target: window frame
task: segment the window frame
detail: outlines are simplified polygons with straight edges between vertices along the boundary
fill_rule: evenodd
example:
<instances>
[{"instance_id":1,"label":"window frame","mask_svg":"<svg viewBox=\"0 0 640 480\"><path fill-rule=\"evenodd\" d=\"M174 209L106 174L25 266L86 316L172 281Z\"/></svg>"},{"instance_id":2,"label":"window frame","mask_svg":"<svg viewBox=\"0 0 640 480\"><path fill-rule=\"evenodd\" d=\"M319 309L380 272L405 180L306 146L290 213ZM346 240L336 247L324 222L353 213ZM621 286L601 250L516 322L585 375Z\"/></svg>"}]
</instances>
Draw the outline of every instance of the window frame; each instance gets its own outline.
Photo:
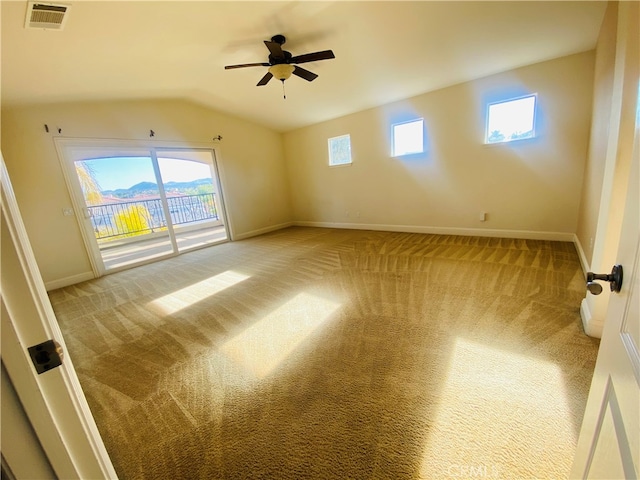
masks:
<instances>
[{"instance_id":1,"label":"window frame","mask_svg":"<svg viewBox=\"0 0 640 480\"><path fill-rule=\"evenodd\" d=\"M351 166L353 163L353 159L351 141L349 132L346 134L340 135L333 137L328 138L327 142L328 152L328 163L329 167L334 167ZM348 162L334 163L332 157L332 149L331 147L332 141L338 140L343 138L347 138L349 143L349 158Z\"/></svg>"},{"instance_id":2,"label":"window frame","mask_svg":"<svg viewBox=\"0 0 640 480\"><path fill-rule=\"evenodd\" d=\"M528 94L497 101L489 102L486 104L484 137L484 145L491 146L498 145L502 145L525 140L531 140L537 138L536 126L538 99L538 93L528 93ZM512 139L510 138L499 141L491 142L489 140L489 134L490 110L492 106L522 100L527 98L533 98L534 100L533 106L531 136L520 138L516 138Z\"/></svg>"},{"instance_id":3,"label":"window frame","mask_svg":"<svg viewBox=\"0 0 640 480\"><path fill-rule=\"evenodd\" d=\"M392 123L391 126L391 154L392 158L398 158L416 155L420 155L425 153L425 126L424 117L420 117L400 122ZM421 150L417 151L402 153L396 153L396 127L404 125L417 123L420 122L421 126L421 137L422 135Z\"/></svg>"}]
</instances>

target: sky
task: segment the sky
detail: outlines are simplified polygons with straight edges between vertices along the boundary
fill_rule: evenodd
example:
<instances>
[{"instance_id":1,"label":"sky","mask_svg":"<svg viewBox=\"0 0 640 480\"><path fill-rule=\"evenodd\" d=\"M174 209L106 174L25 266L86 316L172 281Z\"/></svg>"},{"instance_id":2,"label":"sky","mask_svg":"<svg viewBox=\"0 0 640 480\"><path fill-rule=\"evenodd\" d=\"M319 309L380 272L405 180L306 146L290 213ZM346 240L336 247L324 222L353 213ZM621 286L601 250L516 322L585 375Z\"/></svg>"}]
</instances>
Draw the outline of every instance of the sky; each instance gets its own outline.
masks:
<instances>
[{"instance_id":1,"label":"sky","mask_svg":"<svg viewBox=\"0 0 640 480\"><path fill-rule=\"evenodd\" d=\"M125 189L142 182L156 182L150 157L118 157L116 158L108 158L87 160L83 162L89 166L102 191L108 190ZM162 178L164 183L173 182L183 182L206 178L211 178L211 169L209 165L197 162L164 158L158 158Z\"/></svg>"},{"instance_id":2,"label":"sky","mask_svg":"<svg viewBox=\"0 0 640 480\"><path fill-rule=\"evenodd\" d=\"M488 135L495 130L500 131L507 139L514 133L524 133L534 129L535 96L529 96L524 98L490 105L489 110L489 116Z\"/></svg>"}]
</instances>

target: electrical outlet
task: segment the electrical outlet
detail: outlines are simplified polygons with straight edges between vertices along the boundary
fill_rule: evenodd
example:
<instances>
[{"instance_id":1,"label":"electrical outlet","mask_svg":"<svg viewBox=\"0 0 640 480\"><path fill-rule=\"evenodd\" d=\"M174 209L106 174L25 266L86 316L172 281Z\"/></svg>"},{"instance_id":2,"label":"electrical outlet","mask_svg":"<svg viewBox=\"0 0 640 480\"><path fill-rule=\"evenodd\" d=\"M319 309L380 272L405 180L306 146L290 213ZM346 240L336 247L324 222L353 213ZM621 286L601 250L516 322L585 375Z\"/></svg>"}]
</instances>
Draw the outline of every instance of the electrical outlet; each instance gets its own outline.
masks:
<instances>
[{"instance_id":1,"label":"electrical outlet","mask_svg":"<svg viewBox=\"0 0 640 480\"><path fill-rule=\"evenodd\" d=\"M73 209L71 208L63 208L63 215L66 216L73 216L74 214Z\"/></svg>"}]
</instances>

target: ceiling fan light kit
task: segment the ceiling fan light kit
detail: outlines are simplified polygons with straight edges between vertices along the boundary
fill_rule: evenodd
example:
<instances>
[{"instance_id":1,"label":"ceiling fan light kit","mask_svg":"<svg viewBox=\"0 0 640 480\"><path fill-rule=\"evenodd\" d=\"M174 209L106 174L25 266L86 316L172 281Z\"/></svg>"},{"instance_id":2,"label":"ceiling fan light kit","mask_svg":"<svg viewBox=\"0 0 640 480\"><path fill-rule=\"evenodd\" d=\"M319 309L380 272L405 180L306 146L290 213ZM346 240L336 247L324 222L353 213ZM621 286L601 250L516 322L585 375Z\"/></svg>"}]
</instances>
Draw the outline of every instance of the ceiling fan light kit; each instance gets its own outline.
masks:
<instances>
[{"instance_id":1,"label":"ceiling fan light kit","mask_svg":"<svg viewBox=\"0 0 640 480\"><path fill-rule=\"evenodd\" d=\"M286 38L282 35L275 35L268 41L264 42L270 53L268 57L269 62L232 65L223 67L226 69L233 69L260 66L269 66L268 71L256 85L261 86L265 85L274 77L282 82L284 88L284 81L291 77L292 74L304 79L310 82L316 79L318 75L301 67L297 66L298 64L335 58L334 53L330 50L315 52L297 56L293 56L290 52L282 50L282 45L286 42Z\"/></svg>"},{"instance_id":2,"label":"ceiling fan light kit","mask_svg":"<svg viewBox=\"0 0 640 480\"><path fill-rule=\"evenodd\" d=\"M277 64L269 67L268 71L277 79L283 81L287 80L295 70L295 67L289 64Z\"/></svg>"}]
</instances>

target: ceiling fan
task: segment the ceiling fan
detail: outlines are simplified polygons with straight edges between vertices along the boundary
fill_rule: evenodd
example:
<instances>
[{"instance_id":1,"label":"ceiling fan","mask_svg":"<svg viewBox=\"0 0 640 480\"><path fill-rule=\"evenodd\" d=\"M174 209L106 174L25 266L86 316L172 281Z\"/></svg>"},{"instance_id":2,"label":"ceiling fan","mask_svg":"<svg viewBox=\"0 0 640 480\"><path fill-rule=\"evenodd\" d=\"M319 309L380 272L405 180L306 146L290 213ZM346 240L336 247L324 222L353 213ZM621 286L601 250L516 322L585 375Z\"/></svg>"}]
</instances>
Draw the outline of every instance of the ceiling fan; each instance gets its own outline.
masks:
<instances>
[{"instance_id":1,"label":"ceiling fan","mask_svg":"<svg viewBox=\"0 0 640 480\"><path fill-rule=\"evenodd\" d=\"M280 34L272 37L270 41L264 41L265 44L269 51L268 62L243 64L225 66L224 69L232 69L259 66L265 66L269 67L268 71L256 85L261 86L265 85L274 77L283 82L293 74L308 81L312 81L318 77L318 75L296 65L310 62L335 58L334 53L330 50L321 51L317 52L294 56L289 52L282 49L282 45L286 42L286 38Z\"/></svg>"}]
</instances>

